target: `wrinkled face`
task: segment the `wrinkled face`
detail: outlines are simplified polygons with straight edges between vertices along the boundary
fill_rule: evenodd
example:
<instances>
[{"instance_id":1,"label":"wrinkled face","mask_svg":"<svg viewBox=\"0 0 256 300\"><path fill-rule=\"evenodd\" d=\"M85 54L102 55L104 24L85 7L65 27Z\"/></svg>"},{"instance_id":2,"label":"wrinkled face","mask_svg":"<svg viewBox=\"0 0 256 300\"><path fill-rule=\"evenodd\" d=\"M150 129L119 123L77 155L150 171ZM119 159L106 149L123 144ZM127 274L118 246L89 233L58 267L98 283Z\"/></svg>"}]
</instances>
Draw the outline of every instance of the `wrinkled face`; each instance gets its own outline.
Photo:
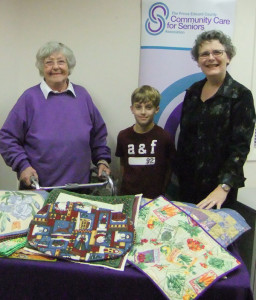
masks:
<instances>
[{"instance_id":1,"label":"wrinkled face","mask_svg":"<svg viewBox=\"0 0 256 300\"><path fill-rule=\"evenodd\" d=\"M212 40L210 41L205 41L199 48L199 52L198 65L201 69L204 74L208 77L214 76L221 77L225 76L227 65L229 64L230 60L225 51L225 47L217 40Z\"/></svg>"},{"instance_id":2,"label":"wrinkled face","mask_svg":"<svg viewBox=\"0 0 256 300\"><path fill-rule=\"evenodd\" d=\"M47 84L53 89L62 85L66 86L69 73L69 70L66 58L61 52L56 52L45 58L44 63L44 77Z\"/></svg>"},{"instance_id":3,"label":"wrinkled face","mask_svg":"<svg viewBox=\"0 0 256 300\"><path fill-rule=\"evenodd\" d=\"M142 103L136 102L130 107L132 112L133 113L137 124L144 128L145 128L153 123L154 115L159 111L159 107L156 108L151 102Z\"/></svg>"}]
</instances>

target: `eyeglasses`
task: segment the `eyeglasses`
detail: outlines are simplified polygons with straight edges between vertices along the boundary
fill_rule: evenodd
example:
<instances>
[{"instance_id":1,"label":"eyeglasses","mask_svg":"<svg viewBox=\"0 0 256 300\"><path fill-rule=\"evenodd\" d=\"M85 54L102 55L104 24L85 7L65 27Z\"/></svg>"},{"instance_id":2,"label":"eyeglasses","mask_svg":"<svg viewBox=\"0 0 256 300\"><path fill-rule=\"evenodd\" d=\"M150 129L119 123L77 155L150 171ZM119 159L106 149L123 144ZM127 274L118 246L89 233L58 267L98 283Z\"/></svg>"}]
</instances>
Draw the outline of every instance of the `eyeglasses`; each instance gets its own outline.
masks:
<instances>
[{"instance_id":1,"label":"eyeglasses","mask_svg":"<svg viewBox=\"0 0 256 300\"><path fill-rule=\"evenodd\" d=\"M68 63L64 60L46 60L44 63L45 66L47 67L51 67L55 65L55 63L59 66L63 66L67 64Z\"/></svg>"},{"instance_id":2,"label":"eyeglasses","mask_svg":"<svg viewBox=\"0 0 256 300\"><path fill-rule=\"evenodd\" d=\"M227 52L224 50L212 50L214 51L209 52L211 51L207 51L200 53L199 52L199 57L202 58L207 58L211 55L210 54L212 54L212 56L216 57L220 57L222 56L224 52Z\"/></svg>"}]
</instances>

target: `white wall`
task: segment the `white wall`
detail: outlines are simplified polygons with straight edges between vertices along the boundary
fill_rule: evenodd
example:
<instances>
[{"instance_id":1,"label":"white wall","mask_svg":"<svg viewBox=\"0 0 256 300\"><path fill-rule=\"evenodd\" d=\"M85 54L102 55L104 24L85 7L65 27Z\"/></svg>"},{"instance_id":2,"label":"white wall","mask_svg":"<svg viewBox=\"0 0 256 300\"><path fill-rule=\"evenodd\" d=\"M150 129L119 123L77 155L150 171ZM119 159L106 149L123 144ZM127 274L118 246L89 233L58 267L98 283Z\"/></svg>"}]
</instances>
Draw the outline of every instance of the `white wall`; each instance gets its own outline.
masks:
<instances>
[{"instance_id":1,"label":"white wall","mask_svg":"<svg viewBox=\"0 0 256 300\"><path fill-rule=\"evenodd\" d=\"M140 0L43 0L0 0L0 63L1 67L0 80L1 84L0 95L0 125L1 127L8 114L22 92L29 87L38 83L41 79L34 65L36 52L41 45L50 40L58 40L68 45L74 52L77 59L77 65L70 79L75 83L85 86L91 94L108 126L109 134L109 144L112 150L112 165L114 176L118 172L118 162L114 156L116 137L119 131L133 124L133 117L129 111L131 93L138 86L138 80L140 45ZM253 90L256 99L256 82L252 78L253 73L256 74L255 58L255 20L256 4L255 0L237 0L237 13L235 31L233 42L237 47L237 55L234 59L230 70L233 77ZM4 163L0 157L0 189L17 189L16 175ZM245 168L249 186L256 186L254 171L256 162L248 162Z\"/></svg>"},{"instance_id":2,"label":"white wall","mask_svg":"<svg viewBox=\"0 0 256 300\"><path fill-rule=\"evenodd\" d=\"M230 68L230 72L233 77L240 82L246 86L251 89L253 94L255 103L256 103L256 0L237 0L237 6L236 15L234 36L232 40L237 49L237 53L231 63ZM251 152L248 156L248 160L245 165L244 170L246 179L245 186L248 187L256 187L256 149L252 148ZM252 139L252 147L253 143L254 139Z\"/></svg>"}]
</instances>

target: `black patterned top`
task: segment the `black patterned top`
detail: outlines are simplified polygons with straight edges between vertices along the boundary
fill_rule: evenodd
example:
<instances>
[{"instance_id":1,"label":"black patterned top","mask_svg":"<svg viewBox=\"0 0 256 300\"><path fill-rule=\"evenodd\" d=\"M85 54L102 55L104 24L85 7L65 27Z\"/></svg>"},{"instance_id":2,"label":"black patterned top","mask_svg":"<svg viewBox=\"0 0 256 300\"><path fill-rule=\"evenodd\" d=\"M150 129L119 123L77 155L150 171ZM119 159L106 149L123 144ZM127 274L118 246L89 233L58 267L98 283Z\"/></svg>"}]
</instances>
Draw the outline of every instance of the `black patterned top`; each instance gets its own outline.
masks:
<instances>
[{"instance_id":1,"label":"black patterned top","mask_svg":"<svg viewBox=\"0 0 256 300\"><path fill-rule=\"evenodd\" d=\"M225 183L236 189L243 186L245 180L243 172L243 166L250 149L250 143L254 129L255 123L255 112L253 98L251 91L236 81L227 73L224 82L215 95L204 102L200 99L201 95L202 89L207 79L202 80L193 84L186 92L182 109L181 124L181 130L178 142L177 158L176 163L176 172L179 179L182 201L198 203L202 200L221 183Z\"/></svg>"}]
</instances>

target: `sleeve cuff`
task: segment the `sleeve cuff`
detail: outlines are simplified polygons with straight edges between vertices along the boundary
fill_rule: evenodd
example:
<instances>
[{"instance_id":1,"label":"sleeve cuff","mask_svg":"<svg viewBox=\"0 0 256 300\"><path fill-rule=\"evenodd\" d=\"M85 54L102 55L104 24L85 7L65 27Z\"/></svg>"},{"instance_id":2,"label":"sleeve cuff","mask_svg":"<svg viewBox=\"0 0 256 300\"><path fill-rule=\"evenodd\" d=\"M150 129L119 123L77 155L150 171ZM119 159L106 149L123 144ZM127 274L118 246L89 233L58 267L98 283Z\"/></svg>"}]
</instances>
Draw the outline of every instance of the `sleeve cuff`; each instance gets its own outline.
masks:
<instances>
[{"instance_id":1,"label":"sleeve cuff","mask_svg":"<svg viewBox=\"0 0 256 300\"><path fill-rule=\"evenodd\" d=\"M102 164L106 166L108 168L110 168L109 163L105 160L100 160L97 162L97 166L100 164Z\"/></svg>"}]
</instances>

